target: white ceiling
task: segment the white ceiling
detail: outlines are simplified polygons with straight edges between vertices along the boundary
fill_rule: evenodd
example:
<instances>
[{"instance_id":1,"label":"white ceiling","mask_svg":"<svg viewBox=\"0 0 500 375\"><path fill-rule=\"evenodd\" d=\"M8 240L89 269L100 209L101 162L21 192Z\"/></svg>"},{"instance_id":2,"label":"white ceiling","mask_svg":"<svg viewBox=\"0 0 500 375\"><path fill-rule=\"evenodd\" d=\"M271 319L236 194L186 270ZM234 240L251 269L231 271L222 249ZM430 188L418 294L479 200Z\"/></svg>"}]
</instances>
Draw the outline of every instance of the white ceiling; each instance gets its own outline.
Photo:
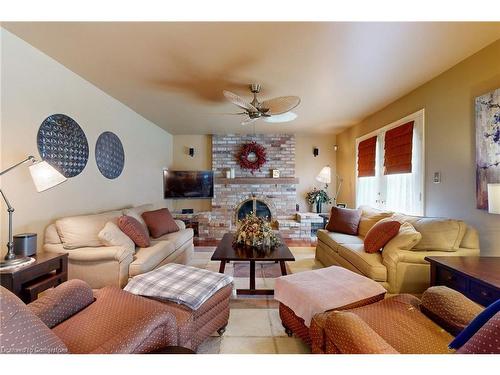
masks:
<instances>
[{"instance_id":1,"label":"white ceiling","mask_svg":"<svg viewBox=\"0 0 500 375\"><path fill-rule=\"evenodd\" d=\"M500 23L234 23L143 23L137 22L29 23L2 23L4 27L28 42L172 134L204 134L246 132L238 116L227 116L219 113L235 112L237 108L223 100L222 89L229 89L251 100L246 85L254 81L263 85L262 98L287 95L299 95L303 101L295 111L299 116L295 121L284 124L257 123L256 132L328 133L335 132L362 119L441 73L491 43L500 38Z\"/></svg>"}]
</instances>

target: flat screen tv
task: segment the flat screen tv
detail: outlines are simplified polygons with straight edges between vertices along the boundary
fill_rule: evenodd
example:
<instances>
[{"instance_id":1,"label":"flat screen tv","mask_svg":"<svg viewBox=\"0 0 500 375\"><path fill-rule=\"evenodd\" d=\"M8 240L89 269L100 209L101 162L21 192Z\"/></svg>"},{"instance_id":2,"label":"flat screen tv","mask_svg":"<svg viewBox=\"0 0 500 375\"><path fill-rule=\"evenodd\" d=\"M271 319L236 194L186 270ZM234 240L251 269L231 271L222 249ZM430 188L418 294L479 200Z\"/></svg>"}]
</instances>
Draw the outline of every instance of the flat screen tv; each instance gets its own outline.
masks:
<instances>
[{"instance_id":1,"label":"flat screen tv","mask_svg":"<svg viewBox=\"0 0 500 375\"><path fill-rule=\"evenodd\" d=\"M213 198L213 183L214 185L213 171L179 171L163 170L164 194L164 199L206 199Z\"/></svg>"}]
</instances>

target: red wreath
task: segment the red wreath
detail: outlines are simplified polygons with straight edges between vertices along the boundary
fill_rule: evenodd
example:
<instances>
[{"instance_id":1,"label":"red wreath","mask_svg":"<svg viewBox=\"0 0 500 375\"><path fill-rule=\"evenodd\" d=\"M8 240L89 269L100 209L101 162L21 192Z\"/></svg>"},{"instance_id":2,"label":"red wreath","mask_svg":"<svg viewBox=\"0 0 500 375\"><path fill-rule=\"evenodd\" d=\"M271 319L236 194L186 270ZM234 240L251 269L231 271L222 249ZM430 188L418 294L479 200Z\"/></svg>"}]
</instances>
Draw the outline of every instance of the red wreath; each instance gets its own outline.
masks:
<instances>
[{"instance_id":1,"label":"red wreath","mask_svg":"<svg viewBox=\"0 0 500 375\"><path fill-rule=\"evenodd\" d=\"M243 145L238 156L239 163L241 168L246 169L250 169L251 173L254 174L254 171L259 170L267 162L266 155L266 150L263 146L256 143L257 142L252 142L247 144ZM256 156L256 160L252 162L247 157L253 152Z\"/></svg>"}]
</instances>

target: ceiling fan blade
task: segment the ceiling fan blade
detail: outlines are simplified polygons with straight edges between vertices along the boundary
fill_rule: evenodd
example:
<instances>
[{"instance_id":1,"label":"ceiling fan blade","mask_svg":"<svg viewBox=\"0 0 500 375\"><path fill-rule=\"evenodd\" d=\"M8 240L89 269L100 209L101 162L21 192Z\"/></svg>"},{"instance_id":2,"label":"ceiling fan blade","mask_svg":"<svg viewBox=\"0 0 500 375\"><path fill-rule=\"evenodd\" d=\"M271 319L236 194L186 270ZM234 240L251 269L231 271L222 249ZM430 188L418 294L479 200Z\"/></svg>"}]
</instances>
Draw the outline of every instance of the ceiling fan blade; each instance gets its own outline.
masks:
<instances>
[{"instance_id":1,"label":"ceiling fan blade","mask_svg":"<svg viewBox=\"0 0 500 375\"><path fill-rule=\"evenodd\" d=\"M277 115L285 113L291 110L299 105L301 101L299 97L295 96L282 96L284 97L279 97L263 101L261 107L267 109L268 109L267 114L273 115Z\"/></svg>"},{"instance_id":2,"label":"ceiling fan blade","mask_svg":"<svg viewBox=\"0 0 500 375\"><path fill-rule=\"evenodd\" d=\"M297 118L297 114L293 112L285 112L280 115L276 115L269 117L267 117L263 120L266 122L272 123L287 122L295 120Z\"/></svg>"},{"instance_id":3,"label":"ceiling fan blade","mask_svg":"<svg viewBox=\"0 0 500 375\"><path fill-rule=\"evenodd\" d=\"M238 116L244 115L248 115L248 112L240 112L236 113L209 113L212 115L240 115Z\"/></svg>"},{"instance_id":4,"label":"ceiling fan blade","mask_svg":"<svg viewBox=\"0 0 500 375\"><path fill-rule=\"evenodd\" d=\"M249 118L241 122L241 125L247 125L252 123L258 120L258 118Z\"/></svg>"},{"instance_id":5,"label":"ceiling fan blade","mask_svg":"<svg viewBox=\"0 0 500 375\"><path fill-rule=\"evenodd\" d=\"M239 107L248 111L252 113L257 112L258 112L257 108L255 108L252 104L248 103L243 99L239 96L229 91L225 90L224 89L223 93L227 100Z\"/></svg>"}]
</instances>

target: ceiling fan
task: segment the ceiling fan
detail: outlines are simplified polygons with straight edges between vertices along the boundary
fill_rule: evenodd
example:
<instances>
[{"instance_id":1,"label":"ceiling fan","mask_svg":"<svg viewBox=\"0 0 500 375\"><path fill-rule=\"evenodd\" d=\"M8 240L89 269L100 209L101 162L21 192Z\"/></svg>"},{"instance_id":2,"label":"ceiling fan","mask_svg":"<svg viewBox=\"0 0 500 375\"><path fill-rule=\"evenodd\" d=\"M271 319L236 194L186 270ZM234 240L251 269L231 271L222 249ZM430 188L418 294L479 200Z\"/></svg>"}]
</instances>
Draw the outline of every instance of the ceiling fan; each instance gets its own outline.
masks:
<instances>
[{"instance_id":1,"label":"ceiling fan","mask_svg":"<svg viewBox=\"0 0 500 375\"><path fill-rule=\"evenodd\" d=\"M261 118L262 118L267 122L286 122L294 120L297 116L296 114L290 111L300 104L300 98L296 96L284 96L271 99L260 102L257 98L257 94L261 91L261 84L252 84L248 86L253 94L253 100L249 103L237 95L224 89L223 93L226 99L245 111L232 114L237 115L244 115L247 117L242 121L242 125L246 125L254 122Z\"/></svg>"}]
</instances>

